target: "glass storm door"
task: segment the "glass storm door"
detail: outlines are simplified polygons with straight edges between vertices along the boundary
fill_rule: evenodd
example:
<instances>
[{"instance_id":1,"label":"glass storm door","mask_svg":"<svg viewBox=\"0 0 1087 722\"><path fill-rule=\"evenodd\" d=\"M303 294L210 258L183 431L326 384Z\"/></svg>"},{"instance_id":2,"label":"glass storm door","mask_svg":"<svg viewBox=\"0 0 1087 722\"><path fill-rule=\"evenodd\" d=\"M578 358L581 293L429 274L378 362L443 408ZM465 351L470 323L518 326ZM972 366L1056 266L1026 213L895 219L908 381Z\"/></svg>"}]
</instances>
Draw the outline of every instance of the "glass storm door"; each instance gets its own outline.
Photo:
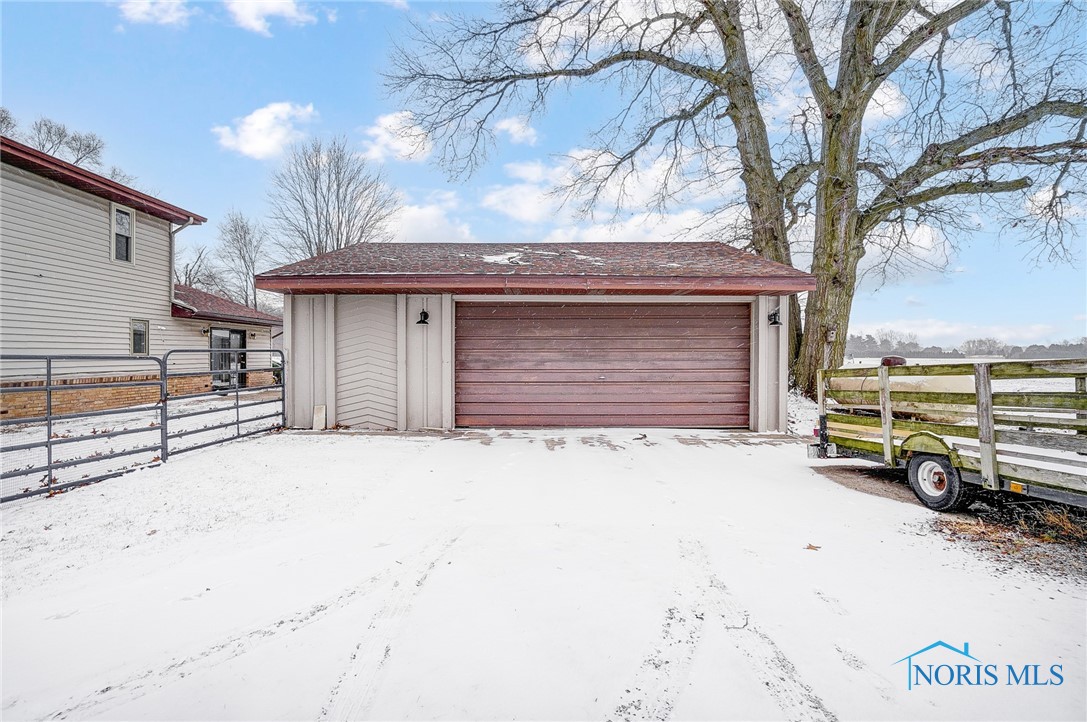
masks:
<instances>
[{"instance_id":1,"label":"glass storm door","mask_svg":"<svg viewBox=\"0 0 1087 722\"><path fill-rule=\"evenodd\" d=\"M212 328L210 336L211 340L211 365L213 388L217 390L241 387L245 387L245 374L239 372L245 368L245 353L213 353L217 350L230 351L245 350L246 338L244 330Z\"/></svg>"}]
</instances>

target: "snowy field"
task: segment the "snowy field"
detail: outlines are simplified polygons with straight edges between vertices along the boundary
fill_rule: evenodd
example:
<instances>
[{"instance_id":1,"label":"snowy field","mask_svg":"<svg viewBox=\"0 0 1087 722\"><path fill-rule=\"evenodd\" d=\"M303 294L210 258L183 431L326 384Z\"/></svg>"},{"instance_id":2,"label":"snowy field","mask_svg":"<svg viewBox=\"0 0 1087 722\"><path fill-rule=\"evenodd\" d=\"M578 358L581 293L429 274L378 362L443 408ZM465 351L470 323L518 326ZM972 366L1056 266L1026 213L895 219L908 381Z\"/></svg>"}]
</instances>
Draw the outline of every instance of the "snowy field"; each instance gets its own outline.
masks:
<instances>
[{"instance_id":1,"label":"snowy field","mask_svg":"<svg viewBox=\"0 0 1087 722\"><path fill-rule=\"evenodd\" d=\"M594 430L418 435L289 432L226 444L50 499L34 498L3 506L3 719L750 719L1085 719L1086 584L998 568L927 529L933 511L841 488L815 472L796 439L715 432ZM1062 664L1062 686L922 687L907 690L903 657L938 640L959 646L987 665ZM956 664L955 654L936 649L927 662Z\"/></svg>"}]
</instances>

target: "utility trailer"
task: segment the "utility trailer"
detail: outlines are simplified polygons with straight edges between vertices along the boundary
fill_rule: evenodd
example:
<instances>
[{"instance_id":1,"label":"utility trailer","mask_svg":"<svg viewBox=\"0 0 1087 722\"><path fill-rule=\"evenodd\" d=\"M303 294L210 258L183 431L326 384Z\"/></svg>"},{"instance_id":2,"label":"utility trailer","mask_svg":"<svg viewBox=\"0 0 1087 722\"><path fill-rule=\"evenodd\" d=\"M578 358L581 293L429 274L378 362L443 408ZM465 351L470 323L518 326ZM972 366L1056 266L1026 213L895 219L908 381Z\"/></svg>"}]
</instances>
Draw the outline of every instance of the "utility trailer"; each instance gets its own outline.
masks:
<instances>
[{"instance_id":1,"label":"utility trailer","mask_svg":"<svg viewBox=\"0 0 1087 722\"><path fill-rule=\"evenodd\" d=\"M1087 508L1087 359L903 365L903 359L887 358L878 366L821 370L818 381L819 424L817 443L808 447L812 458L859 457L878 461L892 467L906 466L911 488L922 503L937 511L953 511L965 508L980 494L998 490Z\"/></svg>"}]
</instances>

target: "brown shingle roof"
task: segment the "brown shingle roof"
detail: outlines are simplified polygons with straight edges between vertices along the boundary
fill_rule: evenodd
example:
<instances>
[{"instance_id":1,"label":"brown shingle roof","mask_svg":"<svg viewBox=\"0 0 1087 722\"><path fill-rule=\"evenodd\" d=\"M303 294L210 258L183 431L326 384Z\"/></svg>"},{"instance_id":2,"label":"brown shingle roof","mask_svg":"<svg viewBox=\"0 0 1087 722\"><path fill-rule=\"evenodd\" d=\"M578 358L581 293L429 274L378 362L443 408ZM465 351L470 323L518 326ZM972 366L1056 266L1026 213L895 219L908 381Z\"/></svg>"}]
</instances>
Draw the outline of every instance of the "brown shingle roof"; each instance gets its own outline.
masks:
<instances>
[{"instance_id":1,"label":"brown shingle roof","mask_svg":"<svg viewBox=\"0 0 1087 722\"><path fill-rule=\"evenodd\" d=\"M5 163L89 193L144 212L154 217L180 224L191 219L195 226L206 222L206 218L168 203L107 178L0 135L0 160Z\"/></svg>"},{"instance_id":2,"label":"brown shingle roof","mask_svg":"<svg viewBox=\"0 0 1087 722\"><path fill-rule=\"evenodd\" d=\"M725 295L789 293L814 289L816 283L811 275L717 242L617 242L609 243L528 243L524 244L460 243L402 243L358 244L257 275L257 288L292 293L369 293L428 292L491 293L647 293L666 294L705 293Z\"/></svg>"},{"instance_id":3,"label":"brown shingle roof","mask_svg":"<svg viewBox=\"0 0 1087 722\"><path fill-rule=\"evenodd\" d=\"M283 324L280 317L258 311L216 295L212 294L181 284L174 284L174 297L177 302L172 307L172 316L176 317L240 323L265 326L277 326Z\"/></svg>"}]
</instances>

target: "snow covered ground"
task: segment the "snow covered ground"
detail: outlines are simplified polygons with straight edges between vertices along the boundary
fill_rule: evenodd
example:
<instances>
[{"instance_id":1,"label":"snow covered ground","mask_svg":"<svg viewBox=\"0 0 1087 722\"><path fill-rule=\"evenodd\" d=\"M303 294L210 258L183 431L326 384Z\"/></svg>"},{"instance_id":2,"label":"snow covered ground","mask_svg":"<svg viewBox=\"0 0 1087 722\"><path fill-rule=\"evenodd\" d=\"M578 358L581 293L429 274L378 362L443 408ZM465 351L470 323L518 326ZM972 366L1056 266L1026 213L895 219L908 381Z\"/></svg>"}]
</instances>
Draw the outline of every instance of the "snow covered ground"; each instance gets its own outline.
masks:
<instances>
[{"instance_id":1,"label":"snow covered ground","mask_svg":"<svg viewBox=\"0 0 1087 722\"><path fill-rule=\"evenodd\" d=\"M54 439L54 462L62 464L67 461L119 454L123 455L55 469L54 476L57 485L159 462L160 451L155 447L161 442L161 406L151 408L145 407L140 410L119 409L113 414L55 421L52 428ZM170 434L185 434L170 441L171 452L272 427L278 423L278 418L261 418L281 411L279 391L259 390L241 390L237 395L232 391L220 395L170 401L169 413L172 419L168 422ZM0 469L6 472L44 467L47 457L44 445L48 430L44 423L8 425L0 429ZM47 486L47 473L39 472L7 478L0 483L0 498ZM44 444L35 448L8 451L7 448L31 443ZM101 436L109 432L124 432L118 436ZM214 428L237 420L238 425ZM257 403L270 400L276 403ZM233 408L236 400L240 408Z\"/></svg>"},{"instance_id":2,"label":"snow covered ground","mask_svg":"<svg viewBox=\"0 0 1087 722\"><path fill-rule=\"evenodd\" d=\"M290 432L230 443L49 499L39 497L2 506L3 719L696 719L1085 719L1087 587L1082 581L1004 570L929 531L933 511L852 491L815 473L801 443L791 438L719 432L590 430L417 435ZM939 640L997 668L999 685L907 686L906 656ZM1041 682L1060 664L1061 686L1008 686L1006 666L1039 665ZM962 657L942 647L914 660L918 664L958 664Z\"/></svg>"}]
</instances>

